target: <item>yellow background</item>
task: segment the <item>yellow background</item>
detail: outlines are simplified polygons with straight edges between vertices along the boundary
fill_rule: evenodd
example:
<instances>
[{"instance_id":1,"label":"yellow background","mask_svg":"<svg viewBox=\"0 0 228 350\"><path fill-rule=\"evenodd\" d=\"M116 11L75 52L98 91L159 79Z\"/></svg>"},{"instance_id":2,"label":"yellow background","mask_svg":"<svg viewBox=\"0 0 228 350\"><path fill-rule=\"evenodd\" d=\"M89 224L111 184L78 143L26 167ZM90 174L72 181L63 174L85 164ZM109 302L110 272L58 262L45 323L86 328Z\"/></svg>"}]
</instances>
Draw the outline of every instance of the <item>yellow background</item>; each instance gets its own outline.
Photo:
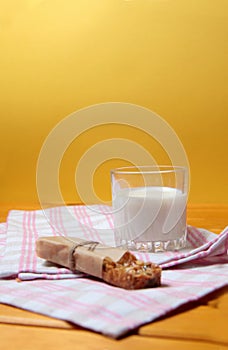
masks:
<instances>
[{"instance_id":1,"label":"yellow background","mask_svg":"<svg viewBox=\"0 0 228 350\"><path fill-rule=\"evenodd\" d=\"M178 135L187 153L190 162L191 180L190 202L201 202L228 203L228 186L227 182L228 166L227 158L228 102L227 64L228 60L228 0L134 0L130 1L118 0L0 0L0 112L1 124L0 199L1 203L34 203L38 201L36 189L36 163L42 145L49 132L70 113L93 104L112 101L133 103L150 109L165 119ZM60 183L65 200L69 202L78 202L79 198L74 188L74 174L76 165L85 151L94 144L111 137L128 137L150 149L153 142L148 136L130 132L122 126L112 129L104 127L88 131L65 154L60 171ZM109 193L107 189L109 167L125 164L116 160L100 166L100 172L94 181L96 190L104 197ZM154 143L153 151L160 162L166 162L166 156L159 153L159 147Z\"/></svg>"}]
</instances>

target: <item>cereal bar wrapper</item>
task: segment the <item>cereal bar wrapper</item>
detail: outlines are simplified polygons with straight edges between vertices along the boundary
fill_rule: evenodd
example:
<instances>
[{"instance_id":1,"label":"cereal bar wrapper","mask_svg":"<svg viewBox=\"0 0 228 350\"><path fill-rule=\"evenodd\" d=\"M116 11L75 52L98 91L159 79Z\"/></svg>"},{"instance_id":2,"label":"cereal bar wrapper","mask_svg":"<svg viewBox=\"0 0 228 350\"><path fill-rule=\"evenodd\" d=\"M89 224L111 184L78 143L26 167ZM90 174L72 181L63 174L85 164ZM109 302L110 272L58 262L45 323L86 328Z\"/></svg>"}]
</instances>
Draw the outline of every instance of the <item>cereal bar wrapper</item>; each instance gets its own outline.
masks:
<instances>
[{"instance_id":1,"label":"cereal bar wrapper","mask_svg":"<svg viewBox=\"0 0 228 350\"><path fill-rule=\"evenodd\" d=\"M59 237L43 237L39 238L36 242L36 252L39 257L62 266L64 266L72 270L76 270L90 275L95 277L102 278L103 261L107 257L111 258L115 263L122 258L127 251L121 249L105 246L97 242L89 241L85 241L81 239L69 237L57 236Z\"/></svg>"}]
</instances>

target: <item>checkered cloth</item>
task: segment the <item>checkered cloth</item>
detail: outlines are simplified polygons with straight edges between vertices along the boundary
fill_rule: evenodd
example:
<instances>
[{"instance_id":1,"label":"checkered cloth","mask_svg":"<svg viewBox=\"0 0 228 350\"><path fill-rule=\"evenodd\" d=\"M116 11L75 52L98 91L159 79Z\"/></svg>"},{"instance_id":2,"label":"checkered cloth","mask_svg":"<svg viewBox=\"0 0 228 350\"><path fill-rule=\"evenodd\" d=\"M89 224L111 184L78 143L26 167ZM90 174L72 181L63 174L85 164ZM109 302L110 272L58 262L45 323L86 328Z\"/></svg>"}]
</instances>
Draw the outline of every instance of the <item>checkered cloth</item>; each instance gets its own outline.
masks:
<instances>
[{"instance_id":1,"label":"checkered cloth","mask_svg":"<svg viewBox=\"0 0 228 350\"><path fill-rule=\"evenodd\" d=\"M88 276L46 262L35 255L35 243L38 237L47 236L72 236L90 240L95 240L107 245L114 246L113 223L110 207L94 205L96 206L80 206L58 207L35 211L11 211L7 219L7 223L0 224L0 302L5 303L53 317L69 321L97 332L116 338L125 334L141 325L165 315L179 306L198 299L215 290L228 284L228 226L219 236L202 229L188 227L188 240L187 249L180 252L152 253L134 252L138 259L158 263L162 268L162 287L131 291L114 287ZM23 282L18 283L18 279Z\"/></svg>"}]
</instances>

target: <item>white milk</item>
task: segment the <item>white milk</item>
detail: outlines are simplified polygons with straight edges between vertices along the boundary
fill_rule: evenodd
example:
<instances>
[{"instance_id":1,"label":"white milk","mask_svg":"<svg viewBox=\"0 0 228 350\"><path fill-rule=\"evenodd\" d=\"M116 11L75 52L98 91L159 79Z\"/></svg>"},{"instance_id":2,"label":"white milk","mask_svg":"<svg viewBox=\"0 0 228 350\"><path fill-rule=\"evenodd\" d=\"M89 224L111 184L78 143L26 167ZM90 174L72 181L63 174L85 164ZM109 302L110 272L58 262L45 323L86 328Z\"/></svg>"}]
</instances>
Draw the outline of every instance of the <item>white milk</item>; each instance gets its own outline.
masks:
<instances>
[{"instance_id":1,"label":"white milk","mask_svg":"<svg viewBox=\"0 0 228 350\"><path fill-rule=\"evenodd\" d=\"M124 246L131 249L139 249L156 251L169 249L179 249L184 246L186 237L186 194L174 188L166 187L145 187L141 188L123 189L116 192L113 201L115 233L116 246Z\"/></svg>"}]
</instances>

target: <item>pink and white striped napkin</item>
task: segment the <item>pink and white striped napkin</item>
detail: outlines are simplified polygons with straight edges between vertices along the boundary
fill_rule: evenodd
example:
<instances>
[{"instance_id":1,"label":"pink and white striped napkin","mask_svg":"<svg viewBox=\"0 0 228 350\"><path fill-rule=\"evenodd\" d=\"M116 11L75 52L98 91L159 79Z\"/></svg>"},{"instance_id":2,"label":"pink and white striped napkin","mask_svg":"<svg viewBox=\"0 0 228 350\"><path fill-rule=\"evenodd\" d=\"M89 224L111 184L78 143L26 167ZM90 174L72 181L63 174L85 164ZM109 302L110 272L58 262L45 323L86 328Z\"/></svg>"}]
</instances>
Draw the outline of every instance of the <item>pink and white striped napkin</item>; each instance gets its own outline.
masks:
<instances>
[{"instance_id":1,"label":"pink and white striped napkin","mask_svg":"<svg viewBox=\"0 0 228 350\"><path fill-rule=\"evenodd\" d=\"M153 253L137 253L138 258L147 261L152 261L162 265L162 287L133 291L123 290L106 284L95 279L46 262L35 255L35 242L38 237L45 236L60 235L73 236L85 239L96 240L108 245L114 245L113 228L112 218L109 207L101 206L72 206L51 208L44 211L10 211L6 224L0 224L0 302L8 304L72 322L79 325L112 337L118 337L146 323L154 320L168 313L181 305L198 299L207 294L228 284L228 226L219 236L205 230L188 227L188 248L181 252ZM22 283L16 282L15 277L23 281Z\"/></svg>"},{"instance_id":2,"label":"pink and white striped napkin","mask_svg":"<svg viewBox=\"0 0 228 350\"><path fill-rule=\"evenodd\" d=\"M7 225L6 223L0 223L0 258L4 255L6 242Z\"/></svg>"}]
</instances>

